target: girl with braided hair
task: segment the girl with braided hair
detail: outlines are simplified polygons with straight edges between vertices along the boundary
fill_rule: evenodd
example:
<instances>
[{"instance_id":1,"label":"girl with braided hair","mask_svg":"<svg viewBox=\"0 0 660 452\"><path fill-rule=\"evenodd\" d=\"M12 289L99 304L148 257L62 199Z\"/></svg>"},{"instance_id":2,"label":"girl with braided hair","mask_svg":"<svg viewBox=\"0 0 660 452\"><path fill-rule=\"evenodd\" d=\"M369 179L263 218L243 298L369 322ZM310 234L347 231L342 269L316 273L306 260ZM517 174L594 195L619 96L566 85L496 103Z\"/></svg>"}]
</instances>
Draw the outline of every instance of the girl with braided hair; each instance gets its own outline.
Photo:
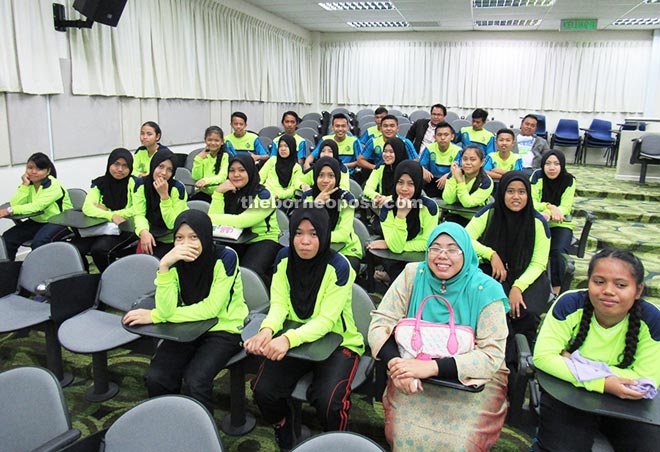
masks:
<instances>
[{"instance_id":1,"label":"girl with braided hair","mask_svg":"<svg viewBox=\"0 0 660 452\"><path fill-rule=\"evenodd\" d=\"M652 304L642 299L644 269L641 261L628 251L607 248L592 257L588 272L588 289L567 292L557 299L545 319L536 342L534 353L534 363L536 367L558 378L590 391L611 394L619 398L635 400L652 397L660 378L660 310ZM598 429L605 435L616 450L652 451L660 440L660 429L655 426L606 417L574 409L544 393L541 397L540 425L534 450L541 451L549 450L574 451L590 450ZM607 364L609 376L585 381L576 377L571 370L577 358L583 361Z\"/></svg>"}]
</instances>

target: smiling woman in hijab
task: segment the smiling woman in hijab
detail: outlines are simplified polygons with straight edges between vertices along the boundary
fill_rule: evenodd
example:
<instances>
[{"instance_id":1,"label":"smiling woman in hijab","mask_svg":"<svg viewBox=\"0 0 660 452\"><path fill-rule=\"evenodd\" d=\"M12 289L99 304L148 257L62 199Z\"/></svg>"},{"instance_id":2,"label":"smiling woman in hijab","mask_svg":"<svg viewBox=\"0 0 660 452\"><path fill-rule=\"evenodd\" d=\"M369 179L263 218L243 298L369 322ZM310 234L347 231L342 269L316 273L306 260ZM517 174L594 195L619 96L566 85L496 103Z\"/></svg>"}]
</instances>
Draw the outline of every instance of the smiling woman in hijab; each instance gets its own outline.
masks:
<instances>
[{"instance_id":1,"label":"smiling woman in hijab","mask_svg":"<svg viewBox=\"0 0 660 452\"><path fill-rule=\"evenodd\" d=\"M241 228L245 231L249 230L257 236L247 243L232 245L244 266L253 270L259 275L268 287L272 276L272 266L280 247L278 240L280 231L275 212L276 205L271 193L260 182L260 176L254 161L249 153L240 153L231 159L229 167L228 179L217 187L213 194L210 208L208 213L214 225Z\"/></svg>"},{"instance_id":2,"label":"smiling woman in hijab","mask_svg":"<svg viewBox=\"0 0 660 452\"><path fill-rule=\"evenodd\" d=\"M176 168L174 160L174 154L168 149L157 151L151 160L149 174L142 178L136 185L134 197L135 215L135 232L140 238L140 248L142 253L151 254L160 258L172 249L172 234L167 231L173 228L175 220L178 214L187 209L187 195L184 185L174 179Z\"/></svg>"},{"instance_id":3,"label":"smiling woman in hijab","mask_svg":"<svg viewBox=\"0 0 660 452\"><path fill-rule=\"evenodd\" d=\"M139 309L129 311L124 317L123 324L134 325L168 322L181 323L217 318L218 323L197 339L188 343L166 340L161 342L152 360L146 378L147 389L150 397L180 392L182 380L186 382L191 396L200 402L213 414L212 388L214 379L218 372L223 369L230 358L240 351L241 331L248 312L243 296L243 290L237 255L231 248L214 245L212 238L212 227L209 217L201 211L187 210L177 217L174 228L174 247L161 259L156 278L155 310Z\"/></svg>"},{"instance_id":4,"label":"smiling woman in hijab","mask_svg":"<svg viewBox=\"0 0 660 452\"><path fill-rule=\"evenodd\" d=\"M280 137L278 145L278 149L276 158L269 158L265 163L259 172L261 180L265 186L273 195L277 199L294 199L295 191L300 189L302 172L302 168L297 162L296 143L295 137L285 134Z\"/></svg>"},{"instance_id":5,"label":"smiling woman in hijab","mask_svg":"<svg viewBox=\"0 0 660 452\"><path fill-rule=\"evenodd\" d=\"M533 207L529 181L524 173L519 171L510 171L503 175L500 181L494 203L488 205L473 217L466 229L474 241L474 246L478 256L482 259L482 269L501 283L508 296L511 307L506 360L510 370L515 371L516 354L513 338L516 333L524 333L530 344L534 343L541 314L545 313L549 307L550 287L546 270L550 246L550 234L545 220Z\"/></svg>"},{"instance_id":6,"label":"smiling woman in hijab","mask_svg":"<svg viewBox=\"0 0 660 452\"><path fill-rule=\"evenodd\" d=\"M403 161L408 159L408 156L405 144L400 138L395 137L388 140L383 147L382 157L384 163L376 167L371 173L365 184L363 195L368 199L372 200L377 207L381 206L386 202L391 199L395 192L395 185L394 174L398 165Z\"/></svg>"},{"instance_id":7,"label":"smiling woman in hijab","mask_svg":"<svg viewBox=\"0 0 660 452\"><path fill-rule=\"evenodd\" d=\"M394 451L426 450L430 451L489 450L498 439L506 416L507 369L504 364L505 342L507 334L506 313L509 308L502 286L478 269L478 260L469 235L460 225L447 222L436 227L428 237L424 262L409 264L388 290L378 308L373 314L368 336L372 354L387 365L389 372L388 384L383 399L386 438ZM472 350L462 354L431 360L401 358L394 335L397 322L404 318L415 317L424 299L431 295L441 295L451 304L457 325L471 327L475 334L475 344ZM449 310L440 299L429 299L423 307L422 320L446 325L449 321ZM469 392L421 381L431 377L460 381L464 385L485 385L482 392Z\"/></svg>"},{"instance_id":8,"label":"smiling woman in hijab","mask_svg":"<svg viewBox=\"0 0 660 452\"><path fill-rule=\"evenodd\" d=\"M292 420L289 415L288 400L299 379L310 371L314 373L309 396L314 406L324 431L346 430L350 405L350 388L360 356L365 350L362 335L357 331L352 312L352 285L355 279L355 274L345 257L330 248L329 218L326 209L309 207L295 210L290 221L290 245L280 251L277 257L276 268L271 289L271 306L258 334L244 343L247 352L265 357L253 383L254 398L265 420L273 425L280 448L288 450L295 445ZM289 349L320 339L330 331L342 335L342 342L327 360L317 362L297 360L286 356ZM278 337L272 337L281 331L285 319L303 323L300 327L288 330Z\"/></svg>"},{"instance_id":9,"label":"smiling woman in hijab","mask_svg":"<svg viewBox=\"0 0 660 452\"><path fill-rule=\"evenodd\" d=\"M383 205L380 211L380 222L384 239L372 241L367 247L371 249L388 249L394 253L401 253L409 251L423 251L426 247L426 242L431 232L438 224L438 208L436 202L422 195L422 188L424 183L422 167L418 162L411 160L405 160L398 165L394 174L395 188L392 200ZM387 275L377 274L377 279L394 280L405 266L405 262L395 261L384 261L384 265L386 269Z\"/></svg>"},{"instance_id":10,"label":"smiling woman in hijab","mask_svg":"<svg viewBox=\"0 0 660 452\"><path fill-rule=\"evenodd\" d=\"M92 180L90 191L86 196L82 211L87 217L101 218L118 225L133 216L133 196L137 178L131 175L133 168L133 155L126 148L116 148L109 154L105 175ZM100 272L103 272L115 257L111 251L133 237L132 232L122 232L118 235L105 235L93 237L78 238L73 241L83 256L90 253L95 264Z\"/></svg>"},{"instance_id":11,"label":"smiling woman in hijab","mask_svg":"<svg viewBox=\"0 0 660 452\"><path fill-rule=\"evenodd\" d=\"M311 189L302 194L303 201L325 207L329 217L329 226L331 243L342 244L338 252L347 257L354 271L359 271L360 260L362 256L362 247L358 236L354 233L353 223L357 202L350 192L339 187L340 179L340 163L331 157L322 157L313 163L314 184Z\"/></svg>"},{"instance_id":12,"label":"smiling woman in hijab","mask_svg":"<svg viewBox=\"0 0 660 452\"><path fill-rule=\"evenodd\" d=\"M571 213L576 188L575 177L566 171L566 161L563 152L556 150L551 150L543 155L540 168L533 173L531 179L531 190L534 208L542 214L548 223L551 235L550 255L551 273L551 281L554 293L559 294L562 279L565 272L565 264L562 254L567 254L573 237L573 222L568 219Z\"/></svg>"},{"instance_id":13,"label":"smiling woman in hijab","mask_svg":"<svg viewBox=\"0 0 660 452\"><path fill-rule=\"evenodd\" d=\"M337 143L332 138L321 142L319 149L319 158L326 157L334 158L340 164L340 182L339 186L343 189L348 191L350 188L350 175L348 169L340 159L339 154L339 148ZM301 181L302 182L304 191L308 190L314 184L313 165L311 165L307 170L303 170Z\"/></svg>"}]
</instances>

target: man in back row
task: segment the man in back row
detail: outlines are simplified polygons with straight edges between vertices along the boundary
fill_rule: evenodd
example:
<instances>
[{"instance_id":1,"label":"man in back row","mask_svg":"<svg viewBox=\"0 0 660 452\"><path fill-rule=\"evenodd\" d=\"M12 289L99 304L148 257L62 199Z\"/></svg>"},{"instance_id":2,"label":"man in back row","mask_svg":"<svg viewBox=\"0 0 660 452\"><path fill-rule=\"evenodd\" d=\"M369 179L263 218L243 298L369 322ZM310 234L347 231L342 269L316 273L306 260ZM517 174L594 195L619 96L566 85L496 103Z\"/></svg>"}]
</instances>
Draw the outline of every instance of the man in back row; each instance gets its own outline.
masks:
<instances>
[{"instance_id":1,"label":"man in back row","mask_svg":"<svg viewBox=\"0 0 660 452\"><path fill-rule=\"evenodd\" d=\"M358 156L361 152L361 146L356 136L348 135L349 125L348 118L343 114L335 114L332 119L332 128L334 133L321 138L313 151L305 160L303 169L308 170L315 160L319 158L321 144L326 140L332 139L338 144L339 152L339 157L342 163L348 168L351 175L354 173L357 163Z\"/></svg>"},{"instance_id":2,"label":"man in back row","mask_svg":"<svg viewBox=\"0 0 660 452\"><path fill-rule=\"evenodd\" d=\"M520 128L520 132L517 137L516 142L513 148L513 153L519 154L522 160L523 171L530 176L534 170L540 168L541 159L544 153L550 151L550 147L546 140L535 135L538 123L536 116L529 114L522 119Z\"/></svg>"},{"instance_id":3,"label":"man in back row","mask_svg":"<svg viewBox=\"0 0 660 452\"><path fill-rule=\"evenodd\" d=\"M417 153L420 154L426 147L435 142L435 138L436 128L438 124L445 121L447 110L445 106L441 104L436 104L432 106L430 111L431 115L430 120L425 118L415 121L408 131L406 138L412 142Z\"/></svg>"}]
</instances>

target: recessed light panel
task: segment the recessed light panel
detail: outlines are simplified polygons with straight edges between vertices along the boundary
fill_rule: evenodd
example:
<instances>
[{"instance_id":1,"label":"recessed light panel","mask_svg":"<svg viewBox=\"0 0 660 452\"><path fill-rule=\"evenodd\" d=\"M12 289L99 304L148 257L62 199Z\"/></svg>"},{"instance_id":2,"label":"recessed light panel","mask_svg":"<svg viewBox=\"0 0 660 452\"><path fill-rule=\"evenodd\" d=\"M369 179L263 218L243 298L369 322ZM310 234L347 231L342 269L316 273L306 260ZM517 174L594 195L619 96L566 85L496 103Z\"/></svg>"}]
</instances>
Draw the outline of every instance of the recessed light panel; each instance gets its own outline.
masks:
<instances>
[{"instance_id":1,"label":"recessed light panel","mask_svg":"<svg viewBox=\"0 0 660 452\"><path fill-rule=\"evenodd\" d=\"M366 10L393 10L397 8L389 1L368 1L366 2L332 2L318 3L319 6L329 11L343 11Z\"/></svg>"},{"instance_id":2,"label":"recessed light panel","mask_svg":"<svg viewBox=\"0 0 660 452\"><path fill-rule=\"evenodd\" d=\"M404 21L357 21L353 22L347 22L347 24L355 28L405 28L409 26L408 22Z\"/></svg>"},{"instance_id":3,"label":"recessed light panel","mask_svg":"<svg viewBox=\"0 0 660 452\"><path fill-rule=\"evenodd\" d=\"M474 22L477 27L535 27L541 23L541 19L530 19L526 20L516 19L509 20L479 20Z\"/></svg>"},{"instance_id":4,"label":"recessed light panel","mask_svg":"<svg viewBox=\"0 0 660 452\"><path fill-rule=\"evenodd\" d=\"M554 4L555 0L474 0L472 5L476 8L494 8L517 7L546 7L550 6Z\"/></svg>"},{"instance_id":5,"label":"recessed light panel","mask_svg":"<svg viewBox=\"0 0 660 452\"><path fill-rule=\"evenodd\" d=\"M611 25L618 26L645 26L660 25L660 18L654 17L656 18L630 18L618 19Z\"/></svg>"}]
</instances>

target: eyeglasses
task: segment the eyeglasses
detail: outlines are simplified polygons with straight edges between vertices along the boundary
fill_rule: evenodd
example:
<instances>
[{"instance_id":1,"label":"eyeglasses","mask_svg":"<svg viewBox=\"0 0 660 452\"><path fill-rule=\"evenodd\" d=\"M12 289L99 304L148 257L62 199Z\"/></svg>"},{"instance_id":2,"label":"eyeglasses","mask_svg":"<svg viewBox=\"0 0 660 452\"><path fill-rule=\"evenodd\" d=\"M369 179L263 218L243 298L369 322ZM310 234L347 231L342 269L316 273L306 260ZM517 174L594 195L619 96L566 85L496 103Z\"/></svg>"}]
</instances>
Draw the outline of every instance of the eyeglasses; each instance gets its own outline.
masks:
<instances>
[{"instance_id":1,"label":"eyeglasses","mask_svg":"<svg viewBox=\"0 0 660 452\"><path fill-rule=\"evenodd\" d=\"M433 257L434 256L438 256L443 253L444 253L448 256L458 256L464 253L463 252L462 250L458 248L446 248L448 249L433 246L433 247L428 248L428 255Z\"/></svg>"}]
</instances>

